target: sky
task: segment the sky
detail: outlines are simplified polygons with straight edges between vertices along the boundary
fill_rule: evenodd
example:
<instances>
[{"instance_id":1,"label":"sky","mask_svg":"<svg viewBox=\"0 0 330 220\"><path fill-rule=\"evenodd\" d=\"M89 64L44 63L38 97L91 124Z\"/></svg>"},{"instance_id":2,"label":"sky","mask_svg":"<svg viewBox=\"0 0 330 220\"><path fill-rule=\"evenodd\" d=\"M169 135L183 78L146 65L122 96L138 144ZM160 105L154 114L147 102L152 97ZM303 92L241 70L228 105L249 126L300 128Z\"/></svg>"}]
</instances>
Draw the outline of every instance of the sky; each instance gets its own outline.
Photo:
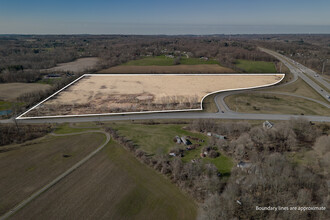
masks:
<instances>
[{"instance_id":1,"label":"sky","mask_svg":"<svg viewBox=\"0 0 330 220\"><path fill-rule=\"evenodd\" d=\"M220 0L94 0L0 0L0 34L166 34L170 35L177 34L268 34L303 33L330 33L330 0Z\"/></svg>"}]
</instances>

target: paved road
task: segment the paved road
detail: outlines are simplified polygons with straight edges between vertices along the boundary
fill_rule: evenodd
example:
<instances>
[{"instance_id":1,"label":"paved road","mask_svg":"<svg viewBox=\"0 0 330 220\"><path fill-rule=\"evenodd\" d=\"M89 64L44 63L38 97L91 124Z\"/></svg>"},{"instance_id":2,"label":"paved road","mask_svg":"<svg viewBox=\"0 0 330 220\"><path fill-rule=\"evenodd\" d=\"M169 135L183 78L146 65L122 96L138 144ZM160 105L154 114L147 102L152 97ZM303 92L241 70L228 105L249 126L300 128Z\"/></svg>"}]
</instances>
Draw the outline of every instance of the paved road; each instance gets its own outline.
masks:
<instances>
[{"instance_id":1,"label":"paved road","mask_svg":"<svg viewBox=\"0 0 330 220\"><path fill-rule=\"evenodd\" d=\"M36 123L57 123L72 122L79 123L77 122L106 121L133 120L147 120L154 119L152 120L161 119L197 119L201 118L218 119L238 119L245 120L243 119L254 120L290 120L290 118L294 118L301 117L311 121L322 122L330 122L330 117L324 116L302 116L296 115L274 114L254 114L242 113L230 112L220 113L222 112L214 113L205 113L198 111L193 111L189 112L184 112L162 113L152 113L125 115L119 115L115 116L113 115L91 116L68 117L54 118L50 118L20 119L18 123L29 123L27 124Z\"/></svg>"},{"instance_id":2,"label":"paved road","mask_svg":"<svg viewBox=\"0 0 330 220\"><path fill-rule=\"evenodd\" d=\"M314 77L315 73L314 71L304 66L285 56L271 50L265 49L266 48L261 48L259 49L275 57L285 64L294 75L298 75L301 78L318 93L323 97L329 102L330 102L330 98L329 100L330 95L325 89L320 86L306 75L307 74L309 75L319 82L326 88L330 89L329 84L321 77ZM305 75L304 71L305 72L307 73Z\"/></svg>"},{"instance_id":3,"label":"paved road","mask_svg":"<svg viewBox=\"0 0 330 220\"><path fill-rule=\"evenodd\" d=\"M98 133L102 133L106 135L106 141L99 147L77 163L46 185L26 199L24 200L12 209L0 217L0 220L4 220L8 218L14 214L33 200L43 193L56 184L75 170L90 159L92 157L106 146L110 140L110 135L104 131L92 130L91 131L87 131L74 133L66 134L56 134L52 133L52 135L57 136L65 136L81 134L89 133L93 133L97 132Z\"/></svg>"}]
</instances>

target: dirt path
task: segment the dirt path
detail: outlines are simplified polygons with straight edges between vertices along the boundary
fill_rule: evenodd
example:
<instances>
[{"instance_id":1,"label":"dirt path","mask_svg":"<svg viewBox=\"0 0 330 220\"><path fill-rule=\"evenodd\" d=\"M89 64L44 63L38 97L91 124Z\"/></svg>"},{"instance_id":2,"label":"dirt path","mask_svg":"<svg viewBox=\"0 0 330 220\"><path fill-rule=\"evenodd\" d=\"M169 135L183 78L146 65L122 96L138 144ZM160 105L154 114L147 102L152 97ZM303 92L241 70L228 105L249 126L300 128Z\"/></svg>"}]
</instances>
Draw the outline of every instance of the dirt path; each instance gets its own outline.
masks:
<instances>
[{"instance_id":1,"label":"dirt path","mask_svg":"<svg viewBox=\"0 0 330 220\"><path fill-rule=\"evenodd\" d=\"M106 135L106 141L99 147L88 155L59 176L49 183L43 187L26 199L24 200L12 209L0 217L0 220L4 220L8 218L14 214L33 200L46 191L59 182L83 164L85 163L96 154L100 151L109 143L110 139L110 135L104 131L95 130L91 130L89 131L79 132L75 133L63 134L59 134L51 133L51 135L56 136L68 136L81 134L90 133L102 133Z\"/></svg>"}]
</instances>

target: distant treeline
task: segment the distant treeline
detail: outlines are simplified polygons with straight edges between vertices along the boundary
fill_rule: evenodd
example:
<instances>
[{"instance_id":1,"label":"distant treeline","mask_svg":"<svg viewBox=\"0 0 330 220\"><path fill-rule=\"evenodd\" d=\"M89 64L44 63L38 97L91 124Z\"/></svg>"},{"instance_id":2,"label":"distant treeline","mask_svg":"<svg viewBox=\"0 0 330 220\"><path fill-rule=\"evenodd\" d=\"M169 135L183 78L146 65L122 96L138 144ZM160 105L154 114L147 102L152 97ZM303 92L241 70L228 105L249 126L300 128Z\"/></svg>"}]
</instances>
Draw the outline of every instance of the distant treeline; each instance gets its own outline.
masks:
<instances>
[{"instance_id":1,"label":"distant treeline","mask_svg":"<svg viewBox=\"0 0 330 220\"><path fill-rule=\"evenodd\" d=\"M216 59L224 66L236 69L239 71L234 64L237 59L241 59L271 61L276 61L273 57L257 50L255 44L251 42L249 37L221 36L131 36L117 35L113 36L109 35L101 36L87 35L57 36L53 35L49 36L16 36L0 36L0 82L29 82L34 81L40 77L41 70L53 67L59 63L69 62L82 57L99 57L101 60L97 69L107 68L124 63L130 60L138 59L145 56L155 56L163 54L177 54L181 52L185 52L191 57L207 57Z\"/></svg>"}]
</instances>

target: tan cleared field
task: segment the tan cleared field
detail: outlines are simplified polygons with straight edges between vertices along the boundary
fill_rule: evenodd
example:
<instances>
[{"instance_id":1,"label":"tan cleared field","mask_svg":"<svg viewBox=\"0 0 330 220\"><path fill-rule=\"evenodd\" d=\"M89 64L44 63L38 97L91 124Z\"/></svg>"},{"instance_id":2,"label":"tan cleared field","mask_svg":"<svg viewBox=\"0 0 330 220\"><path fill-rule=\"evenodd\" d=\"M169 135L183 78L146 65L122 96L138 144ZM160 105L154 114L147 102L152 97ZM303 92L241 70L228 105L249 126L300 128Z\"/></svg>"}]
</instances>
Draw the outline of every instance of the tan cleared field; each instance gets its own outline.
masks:
<instances>
[{"instance_id":1,"label":"tan cleared field","mask_svg":"<svg viewBox=\"0 0 330 220\"><path fill-rule=\"evenodd\" d=\"M148 74L140 75L131 74L119 75L114 74L112 75L87 75L76 83L36 108L29 112L23 116L43 116L66 115L94 114L107 113L119 113L130 112L153 111L178 110L200 109L203 97L216 91L264 86L278 82L282 79L283 75L279 74L261 75L263 74L251 75L247 74L243 75L239 74L204 74L198 75L194 74L174 75L152 75Z\"/></svg>"},{"instance_id":2,"label":"tan cleared field","mask_svg":"<svg viewBox=\"0 0 330 220\"><path fill-rule=\"evenodd\" d=\"M0 100L10 101L14 101L15 100L20 96L24 94L38 91L43 90L45 90L51 87L50 85L35 83L2 83L4 84L0 84Z\"/></svg>"},{"instance_id":3,"label":"tan cleared field","mask_svg":"<svg viewBox=\"0 0 330 220\"><path fill-rule=\"evenodd\" d=\"M58 64L58 65L52 68L46 70L51 71L68 71L78 73L80 73L88 69L94 68L97 64L99 60L99 58L95 57L89 57L85 58L81 58L71 62Z\"/></svg>"},{"instance_id":4,"label":"tan cleared field","mask_svg":"<svg viewBox=\"0 0 330 220\"><path fill-rule=\"evenodd\" d=\"M110 74L114 73L123 74L127 73L128 74L137 74L156 73L160 73L160 74L164 73L168 74L171 73L175 74L179 73L183 74L200 73L231 73L235 72L233 70L229 68L223 67L217 64L201 64L199 65L186 65L164 66L124 66L126 65L112 67L104 70L102 70L98 73Z\"/></svg>"}]
</instances>

